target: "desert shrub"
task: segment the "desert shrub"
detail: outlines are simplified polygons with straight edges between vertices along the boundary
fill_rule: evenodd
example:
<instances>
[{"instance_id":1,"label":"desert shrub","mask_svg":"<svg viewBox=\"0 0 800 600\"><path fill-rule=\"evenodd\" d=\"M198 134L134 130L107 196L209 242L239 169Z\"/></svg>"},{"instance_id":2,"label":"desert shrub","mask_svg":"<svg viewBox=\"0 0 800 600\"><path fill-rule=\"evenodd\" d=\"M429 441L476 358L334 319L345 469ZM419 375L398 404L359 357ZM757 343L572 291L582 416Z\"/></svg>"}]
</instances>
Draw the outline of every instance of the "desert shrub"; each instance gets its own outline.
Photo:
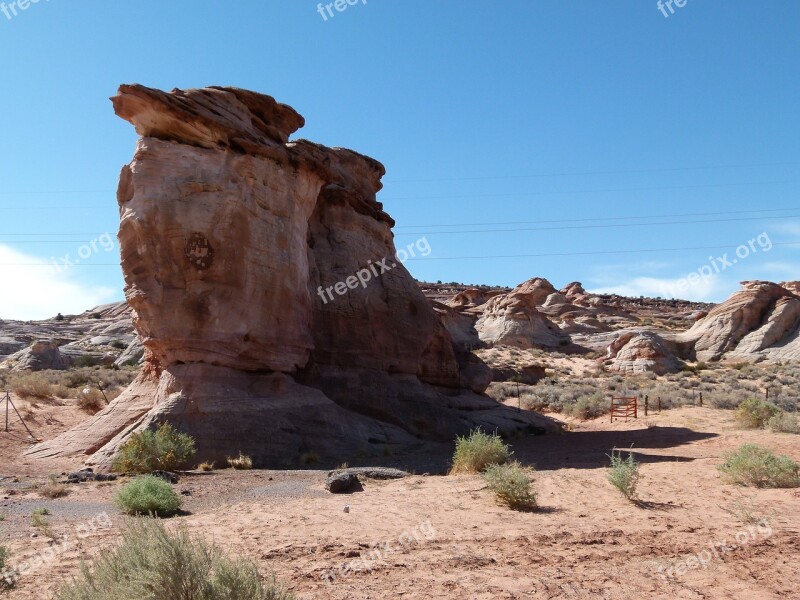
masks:
<instances>
[{"instance_id":1,"label":"desert shrub","mask_svg":"<svg viewBox=\"0 0 800 600\"><path fill-rule=\"evenodd\" d=\"M13 572L7 572L8 568L8 561L9 553L6 546L0 546L0 591L14 587L14 576Z\"/></svg>"},{"instance_id":2,"label":"desert shrub","mask_svg":"<svg viewBox=\"0 0 800 600\"><path fill-rule=\"evenodd\" d=\"M771 450L755 444L745 444L738 449L724 456L724 461L718 468L723 476L728 482L740 485L764 488L787 488L800 486L800 465L787 456L776 456Z\"/></svg>"},{"instance_id":3,"label":"desert shrub","mask_svg":"<svg viewBox=\"0 0 800 600\"><path fill-rule=\"evenodd\" d=\"M29 373L14 377L10 383L10 390L22 399L36 399L43 400L52 397L52 386L40 373Z\"/></svg>"},{"instance_id":4,"label":"desert shrub","mask_svg":"<svg viewBox=\"0 0 800 600\"><path fill-rule=\"evenodd\" d=\"M159 477L151 475L142 475L131 480L118 492L114 499L115 505L127 514L136 515L143 515L170 516L177 512L181 504L181 499L172 488L171 484Z\"/></svg>"},{"instance_id":5,"label":"desert shrub","mask_svg":"<svg viewBox=\"0 0 800 600\"><path fill-rule=\"evenodd\" d=\"M203 472L209 472L213 471L215 467L215 463L213 462L203 462L198 465L198 470L199 470Z\"/></svg>"},{"instance_id":6,"label":"desert shrub","mask_svg":"<svg viewBox=\"0 0 800 600\"><path fill-rule=\"evenodd\" d=\"M800 434L800 418L794 413L781 412L769 419L767 426L772 432L783 433Z\"/></svg>"},{"instance_id":7,"label":"desert shrub","mask_svg":"<svg viewBox=\"0 0 800 600\"><path fill-rule=\"evenodd\" d=\"M121 545L112 551L100 555L91 566L83 564L79 575L57 593L56 600L176 600L181 599L208 600L293 600L294 596L280 587L273 579L263 583L255 563L245 559L231 559L219 548L181 529L174 533L169 532L157 520L145 519L130 525L124 533Z\"/></svg>"},{"instance_id":8,"label":"desert shrub","mask_svg":"<svg viewBox=\"0 0 800 600\"><path fill-rule=\"evenodd\" d=\"M636 462L633 452L629 452L628 457L623 460L621 452L613 452L609 457L611 462L608 474L608 479L611 484L621 492L626 499L631 500L635 500L637 495L637 488L640 477L640 463Z\"/></svg>"},{"instance_id":9,"label":"desert shrub","mask_svg":"<svg viewBox=\"0 0 800 600\"><path fill-rule=\"evenodd\" d=\"M163 423L155 430L149 429L133 434L120 448L119 454L113 462L113 469L118 472L129 473L147 473L157 470L174 470L184 466L196 453L194 438L176 430L169 423Z\"/></svg>"},{"instance_id":10,"label":"desert shrub","mask_svg":"<svg viewBox=\"0 0 800 600\"><path fill-rule=\"evenodd\" d=\"M533 510L536 506L536 495L532 488L533 480L530 470L523 467L517 461L505 464L490 464L482 475L489 487L495 494L498 500L515 510Z\"/></svg>"},{"instance_id":11,"label":"desert shrub","mask_svg":"<svg viewBox=\"0 0 800 600\"><path fill-rule=\"evenodd\" d=\"M42 496L51 499L56 499L67 495L69 491L66 484L58 482L55 476L50 476L47 483L43 487L38 490Z\"/></svg>"},{"instance_id":12,"label":"desert shrub","mask_svg":"<svg viewBox=\"0 0 800 600\"><path fill-rule=\"evenodd\" d=\"M497 433L487 434L477 428L467 436L457 438L451 473L479 473L491 464L505 464L512 455L508 447Z\"/></svg>"},{"instance_id":13,"label":"desert shrub","mask_svg":"<svg viewBox=\"0 0 800 600\"><path fill-rule=\"evenodd\" d=\"M569 412L573 417L584 420L595 418L608 413L609 409L609 402L602 393L598 392L590 396L581 398L571 407Z\"/></svg>"},{"instance_id":14,"label":"desert shrub","mask_svg":"<svg viewBox=\"0 0 800 600\"><path fill-rule=\"evenodd\" d=\"M78 405L82 409L92 413L97 412L105 406L105 399L102 392L96 388L84 388L77 396Z\"/></svg>"},{"instance_id":15,"label":"desert shrub","mask_svg":"<svg viewBox=\"0 0 800 600\"><path fill-rule=\"evenodd\" d=\"M240 452L239 457L227 457L227 461L228 465L234 469L239 470L248 470L252 469L253 465L253 461L251 457L244 455Z\"/></svg>"},{"instance_id":16,"label":"desert shrub","mask_svg":"<svg viewBox=\"0 0 800 600\"><path fill-rule=\"evenodd\" d=\"M779 414L780 410L775 404L755 398L750 398L740 404L736 412L736 421L739 426L745 429L756 429L763 428L770 419Z\"/></svg>"}]
</instances>

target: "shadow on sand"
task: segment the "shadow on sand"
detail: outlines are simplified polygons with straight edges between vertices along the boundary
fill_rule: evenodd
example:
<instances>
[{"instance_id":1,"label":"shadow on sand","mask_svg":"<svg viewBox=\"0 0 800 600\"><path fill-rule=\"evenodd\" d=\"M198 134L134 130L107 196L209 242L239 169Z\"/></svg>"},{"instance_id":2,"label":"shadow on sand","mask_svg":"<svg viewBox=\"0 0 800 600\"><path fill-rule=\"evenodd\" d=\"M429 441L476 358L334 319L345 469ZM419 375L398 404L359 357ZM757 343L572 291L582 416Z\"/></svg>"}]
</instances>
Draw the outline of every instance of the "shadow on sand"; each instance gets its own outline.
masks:
<instances>
[{"instance_id":1,"label":"shadow on sand","mask_svg":"<svg viewBox=\"0 0 800 600\"><path fill-rule=\"evenodd\" d=\"M589 469L604 468L609 465L609 456L613 450L627 451L632 450L640 463L676 462L690 462L694 459L666 454L647 454L644 450L661 450L678 447L694 442L717 437L715 433L698 432L687 428L677 427L651 427L644 429L625 431L600 431L570 432L559 435L539 436L510 440L516 459L541 471L568 468Z\"/></svg>"}]
</instances>

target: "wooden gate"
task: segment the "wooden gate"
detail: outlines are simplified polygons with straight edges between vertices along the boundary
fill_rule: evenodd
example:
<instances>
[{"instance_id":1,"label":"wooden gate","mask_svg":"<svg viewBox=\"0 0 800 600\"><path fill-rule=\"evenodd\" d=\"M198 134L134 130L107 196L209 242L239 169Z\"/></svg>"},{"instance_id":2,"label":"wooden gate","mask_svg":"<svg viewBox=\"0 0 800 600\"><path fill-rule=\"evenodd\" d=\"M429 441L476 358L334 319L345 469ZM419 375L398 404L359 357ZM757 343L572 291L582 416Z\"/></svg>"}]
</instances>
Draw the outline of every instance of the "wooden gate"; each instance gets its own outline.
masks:
<instances>
[{"instance_id":1,"label":"wooden gate","mask_svg":"<svg viewBox=\"0 0 800 600\"><path fill-rule=\"evenodd\" d=\"M638 418L638 397L612 397L611 402L611 411L610 409L611 422L613 422L614 418L625 418L626 423L629 418Z\"/></svg>"}]
</instances>

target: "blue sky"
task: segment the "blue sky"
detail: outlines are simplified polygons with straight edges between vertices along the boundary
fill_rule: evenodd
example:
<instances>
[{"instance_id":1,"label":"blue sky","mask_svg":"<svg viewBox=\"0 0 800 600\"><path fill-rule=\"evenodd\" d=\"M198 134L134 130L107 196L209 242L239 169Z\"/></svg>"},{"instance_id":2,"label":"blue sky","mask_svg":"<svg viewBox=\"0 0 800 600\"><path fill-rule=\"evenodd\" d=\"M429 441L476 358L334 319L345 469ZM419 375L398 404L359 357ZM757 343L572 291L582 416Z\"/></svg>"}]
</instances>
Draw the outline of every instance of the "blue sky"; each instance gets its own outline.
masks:
<instances>
[{"instance_id":1,"label":"blue sky","mask_svg":"<svg viewBox=\"0 0 800 600\"><path fill-rule=\"evenodd\" d=\"M580 279L588 289L722 301L745 279L799 279L798 246L787 243L800 240L800 35L800 4L794 0L690 0L666 19L653 1L507 0L501 3L445 0L367 0L324 20L313 1L41 0L8 18L0 11L0 133L0 276L4 282L0 318L37 318L75 312L123 297L118 252L100 236L117 232L115 190L120 167L131 159L136 137L131 126L114 116L109 99L120 83L139 83L164 89L230 84L267 93L299 110L308 124L296 136L353 149L379 159L388 169L380 199L397 222L398 247L426 236L432 252L406 265L418 279L513 285L534 276L544 276L558 286ZM80 264L55 270L43 265L68 255L72 261L85 255ZM737 248L762 234L771 244L751 243L746 257L733 261ZM717 271L724 254L731 265ZM714 272L708 280L690 274Z\"/></svg>"}]
</instances>

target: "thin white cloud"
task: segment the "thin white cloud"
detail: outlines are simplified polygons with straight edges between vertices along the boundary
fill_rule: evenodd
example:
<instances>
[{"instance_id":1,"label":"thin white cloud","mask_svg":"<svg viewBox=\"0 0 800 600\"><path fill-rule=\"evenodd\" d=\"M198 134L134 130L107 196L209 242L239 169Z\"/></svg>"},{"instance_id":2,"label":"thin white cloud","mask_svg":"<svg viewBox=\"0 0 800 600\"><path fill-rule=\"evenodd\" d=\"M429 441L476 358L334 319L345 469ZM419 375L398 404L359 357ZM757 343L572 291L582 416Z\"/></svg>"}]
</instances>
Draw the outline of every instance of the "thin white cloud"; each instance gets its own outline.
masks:
<instances>
[{"instance_id":1,"label":"thin white cloud","mask_svg":"<svg viewBox=\"0 0 800 600\"><path fill-rule=\"evenodd\" d=\"M787 281L795 281L800 280L800 265L795 263L774 261L776 262L768 262L762 265L764 272L768 275L768 279L776 281L780 280Z\"/></svg>"},{"instance_id":2,"label":"thin white cloud","mask_svg":"<svg viewBox=\"0 0 800 600\"><path fill-rule=\"evenodd\" d=\"M698 301L718 301L725 298L730 292L730 285L719 277L699 278L693 278L691 282L686 278L671 278L638 277L615 284L599 287L588 291L599 294L617 294L622 296L635 297L643 296L650 297L675 298Z\"/></svg>"},{"instance_id":3,"label":"thin white cloud","mask_svg":"<svg viewBox=\"0 0 800 600\"><path fill-rule=\"evenodd\" d=\"M119 291L108 286L88 285L77 280L79 268L65 269L59 272L48 262L39 258L24 254L4 245L0 245L0 279L3 283L3 292L0 296L0 319L33 320L49 318L59 313L66 314L74 314L81 313L95 306L115 300L119 295Z\"/></svg>"},{"instance_id":4,"label":"thin white cloud","mask_svg":"<svg viewBox=\"0 0 800 600\"><path fill-rule=\"evenodd\" d=\"M774 223L769 226L769 229L773 232L778 232L792 236L792 239L800 239L800 222L796 221L787 221L789 222L778 223ZM788 242L792 240L784 240Z\"/></svg>"}]
</instances>

